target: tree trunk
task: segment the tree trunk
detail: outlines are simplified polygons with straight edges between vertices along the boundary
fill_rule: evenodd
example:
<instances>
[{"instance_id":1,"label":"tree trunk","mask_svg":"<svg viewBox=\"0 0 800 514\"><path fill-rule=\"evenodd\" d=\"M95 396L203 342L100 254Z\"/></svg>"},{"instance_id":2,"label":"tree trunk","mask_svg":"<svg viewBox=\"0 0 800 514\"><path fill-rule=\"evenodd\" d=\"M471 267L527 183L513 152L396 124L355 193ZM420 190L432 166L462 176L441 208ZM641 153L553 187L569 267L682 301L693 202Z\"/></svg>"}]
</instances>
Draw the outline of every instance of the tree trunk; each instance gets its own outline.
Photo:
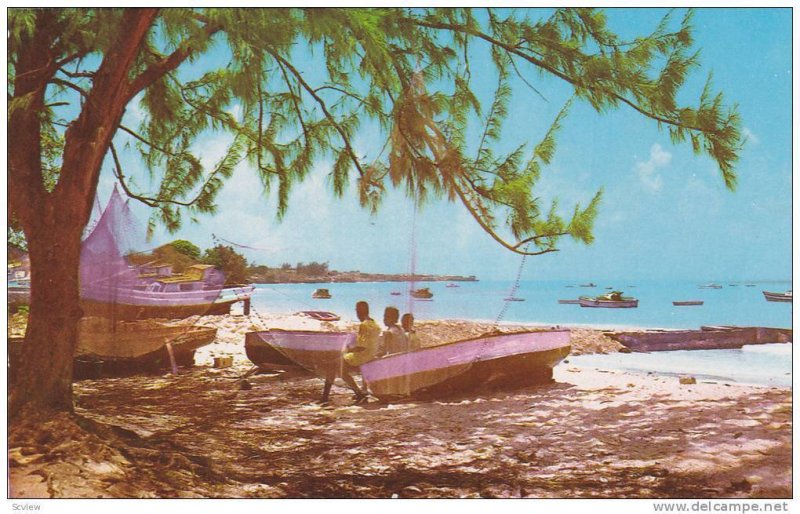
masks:
<instances>
[{"instance_id":1,"label":"tree trunk","mask_svg":"<svg viewBox=\"0 0 800 514\"><path fill-rule=\"evenodd\" d=\"M78 339L78 324L81 314L79 299L79 268L81 241L81 232L61 226L55 221L44 224L28 237L31 269L31 298L28 328L25 338L25 350L15 372L15 382L10 384L9 413L13 418L25 403L57 410L72 410L72 363Z\"/></svg>"}]
</instances>

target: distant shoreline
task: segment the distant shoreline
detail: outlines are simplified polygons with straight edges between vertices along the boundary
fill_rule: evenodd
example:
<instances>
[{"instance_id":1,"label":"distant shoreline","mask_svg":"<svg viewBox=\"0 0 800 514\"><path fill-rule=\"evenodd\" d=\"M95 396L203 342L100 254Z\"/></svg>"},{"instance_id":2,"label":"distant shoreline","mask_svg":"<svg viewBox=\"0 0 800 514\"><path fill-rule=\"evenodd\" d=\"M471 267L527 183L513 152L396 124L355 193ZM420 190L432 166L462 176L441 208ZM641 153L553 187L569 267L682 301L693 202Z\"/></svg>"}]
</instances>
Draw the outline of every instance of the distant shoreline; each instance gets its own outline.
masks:
<instances>
[{"instance_id":1,"label":"distant shoreline","mask_svg":"<svg viewBox=\"0 0 800 514\"><path fill-rule=\"evenodd\" d=\"M452 275L420 275L398 274L376 274L356 272L336 272L323 276L306 276L284 273L279 276L269 277L251 277L251 284L284 284L307 283L355 283L378 282L475 282L479 280L473 275L468 276Z\"/></svg>"}]
</instances>

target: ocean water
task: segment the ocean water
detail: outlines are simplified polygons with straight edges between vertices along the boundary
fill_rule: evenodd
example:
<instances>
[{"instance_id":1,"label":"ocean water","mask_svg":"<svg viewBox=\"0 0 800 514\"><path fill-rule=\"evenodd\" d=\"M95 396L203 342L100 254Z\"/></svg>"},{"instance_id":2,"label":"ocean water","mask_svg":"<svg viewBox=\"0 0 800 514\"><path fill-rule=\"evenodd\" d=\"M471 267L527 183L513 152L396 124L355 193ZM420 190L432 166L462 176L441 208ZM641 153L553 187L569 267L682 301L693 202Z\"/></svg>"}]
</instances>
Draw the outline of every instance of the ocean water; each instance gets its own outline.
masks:
<instances>
[{"instance_id":1,"label":"ocean water","mask_svg":"<svg viewBox=\"0 0 800 514\"><path fill-rule=\"evenodd\" d=\"M417 319L465 319L494 321L505 310L502 320L506 322L599 327L698 328L703 325L734 325L788 328L792 327L792 303L766 302L761 291L785 291L791 289L791 282L749 282L755 286L721 284L723 289L701 289L698 282L676 281L598 282L595 288L580 287L578 283L562 281L523 281L514 296L524 298L523 302L504 302L514 284L510 281L457 282L460 287L447 287L445 282L418 282L415 287L427 287L435 294L432 301L413 300L408 294L409 284L387 282L371 283L288 284L257 285L252 302L254 313L264 312L291 313L304 310L322 310L335 312L344 319L355 321L354 306L359 299L369 302L373 317L380 322L385 306L396 306L403 312L412 312ZM792 384L792 344L746 346L736 350L708 350L576 356L568 358L575 365L669 375L684 374L695 375L698 379L786 387ZM558 299L574 299L581 295L594 296L608 292L607 286L639 299L639 307L632 309L583 308L578 305L559 304ZM311 295L317 287L327 287L334 297L326 300L311 299ZM704 300L703 306L674 307L672 300ZM399 296L390 295L392 291L401 292Z\"/></svg>"},{"instance_id":2,"label":"ocean water","mask_svg":"<svg viewBox=\"0 0 800 514\"><path fill-rule=\"evenodd\" d=\"M594 288L580 287L576 282L554 281L523 281L514 296L526 299L521 302L504 302L514 284L510 281L456 282L460 287L447 287L444 282L419 282L415 286L428 288L435 294L432 301L412 300L408 294L409 284L393 282L365 283L287 284L257 285L253 300L253 307L271 312L294 312L304 310L325 310L335 312L344 319L354 319L354 304L361 299L369 302L374 317L379 320L385 306L397 306L401 312L413 312L417 319L466 319L494 321L507 305L502 321L518 323L539 323L555 325L586 325L600 327L697 328L703 325L746 325L791 328L792 303L766 302L761 290L784 291L791 289L791 282L752 283L754 287L724 285L722 289L700 289L697 282L644 281L623 283L600 283ZM559 304L558 299L576 299L579 295L594 296L608 292L607 286L639 299L639 307L632 309L613 309L583 308L578 305ZM317 287L327 287L333 297L327 300L312 300L311 295ZM676 307L671 304L676 300L703 300L703 306ZM392 291L402 292L400 296L390 295Z\"/></svg>"}]
</instances>

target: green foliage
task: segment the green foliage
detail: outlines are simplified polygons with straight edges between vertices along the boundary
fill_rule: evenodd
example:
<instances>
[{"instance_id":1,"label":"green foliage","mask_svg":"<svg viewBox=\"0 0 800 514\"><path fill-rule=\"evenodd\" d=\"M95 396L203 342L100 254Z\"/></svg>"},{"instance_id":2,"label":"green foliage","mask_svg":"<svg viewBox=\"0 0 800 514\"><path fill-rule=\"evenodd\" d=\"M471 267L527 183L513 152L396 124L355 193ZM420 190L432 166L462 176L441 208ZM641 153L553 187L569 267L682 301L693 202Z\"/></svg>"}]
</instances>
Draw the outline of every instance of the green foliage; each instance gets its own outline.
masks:
<instances>
[{"instance_id":1,"label":"green foliage","mask_svg":"<svg viewBox=\"0 0 800 514\"><path fill-rule=\"evenodd\" d=\"M329 270L327 261L324 263L312 262L307 264L299 263L297 264L296 269L298 275L319 277L320 276L326 276Z\"/></svg>"},{"instance_id":2,"label":"green foliage","mask_svg":"<svg viewBox=\"0 0 800 514\"><path fill-rule=\"evenodd\" d=\"M168 244L173 248L180 253L185 255L193 259L199 260L201 252L199 247L189 241L185 240L175 240Z\"/></svg>"},{"instance_id":3,"label":"green foliage","mask_svg":"<svg viewBox=\"0 0 800 514\"><path fill-rule=\"evenodd\" d=\"M249 277L247 260L230 246L218 245L214 247L206 250L202 259L204 263L213 265L219 269L225 274L225 284L239 284L248 282Z\"/></svg>"},{"instance_id":4,"label":"green foliage","mask_svg":"<svg viewBox=\"0 0 800 514\"><path fill-rule=\"evenodd\" d=\"M585 208L577 206L560 215L557 199L547 205L535 194L541 176L556 154L558 129L567 121L571 102L584 101L600 112L629 107L667 130L675 143L689 142L695 152L715 159L727 188L736 187L735 164L742 146L739 114L708 84L694 107L677 102L688 76L699 67L698 51L693 48L691 9L677 22L670 12L652 32L625 42L608 28L605 12L587 8L562 8L549 11L454 8L252 9L208 8L162 8L127 73L131 83L141 85L141 93L131 97L142 115L137 127L119 127L113 143L137 150L150 176L147 190L131 179L115 156L115 172L127 194L155 208L149 229L158 222L175 231L187 216L216 212L215 197L239 164L246 163L260 176L266 193L277 197L276 215L285 215L293 186L305 178L317 162L331 162L330 181L333 192L341 197L354 182L362 206L376 211L388 187L398 187L422 201L432 197L462 202L483 229L509 250L534 254L555 251L558 239L566 235L589 245L601 195L598 191ZM102 63L126 29L123 9L9 9L8 114L36 109L41 123L42 182L49 192L57 188L65 127L74 121L67 115L81 110ZM532 84L544 77L562 81L574 93L540 141L520 140L512 151L500 156L497 149L514 95L538 93ZM45 106L37 105L30 95L17 92L16 68L38 37L44 38L56 64L44 76ZM228 143L220 159L210 167L198 157L197 138L211 134ZM387 138L382 152L366 157L356 145L356 134L375 127ZM477 52L488 48L494 73L475 77L469 65ZM493 99L481 105L473 88L486 80L496 84ZM207 59L211 50L228 57L221 64Z\"/></svg>"}]
</instances>

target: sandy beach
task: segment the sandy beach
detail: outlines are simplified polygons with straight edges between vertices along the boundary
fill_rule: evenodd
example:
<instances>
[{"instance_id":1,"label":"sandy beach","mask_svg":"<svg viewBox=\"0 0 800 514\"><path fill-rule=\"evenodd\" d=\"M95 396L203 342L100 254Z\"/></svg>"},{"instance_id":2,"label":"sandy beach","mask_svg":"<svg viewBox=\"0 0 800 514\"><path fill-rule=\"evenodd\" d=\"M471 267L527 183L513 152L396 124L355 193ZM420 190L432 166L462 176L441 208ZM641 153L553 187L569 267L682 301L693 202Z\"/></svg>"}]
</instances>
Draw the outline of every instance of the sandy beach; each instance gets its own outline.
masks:
<instances>
[{"instance_id":1,"label":"sandy beach","mask_svg":"<svg viewBox=\"0 0 800 514\"><path fill-rule=\"evenodd\" d=\"M183 322L218 327L217 341L196 352L196 366L173 374L82 381L75 383L76 413L83 418L80 425L66 415L50 419L33 431L34 415L25 423L12 426L9 435L11 497L128 497L401 498L518 497L553 498L791 498L791 390L721 383L681 384L679 378L576 367L567 360L556 367L554 384L425 402L353 405L352 393L337 382L330 407L317 404L323 381L296 369L255 375L244 390L237 379L250 368L243 346L245 332L267 328L326 330L353 330L352 322L321 323L302 316L272 314L266 317L234 315L184 320ZM428 346L492 331L494 325L464 321L418 322L420 337ZM620 345L595 329L573 329L573 354L617 352ZM231 368L213 369L213 357L233 356Z\"/></svg>"}]
</instances>

